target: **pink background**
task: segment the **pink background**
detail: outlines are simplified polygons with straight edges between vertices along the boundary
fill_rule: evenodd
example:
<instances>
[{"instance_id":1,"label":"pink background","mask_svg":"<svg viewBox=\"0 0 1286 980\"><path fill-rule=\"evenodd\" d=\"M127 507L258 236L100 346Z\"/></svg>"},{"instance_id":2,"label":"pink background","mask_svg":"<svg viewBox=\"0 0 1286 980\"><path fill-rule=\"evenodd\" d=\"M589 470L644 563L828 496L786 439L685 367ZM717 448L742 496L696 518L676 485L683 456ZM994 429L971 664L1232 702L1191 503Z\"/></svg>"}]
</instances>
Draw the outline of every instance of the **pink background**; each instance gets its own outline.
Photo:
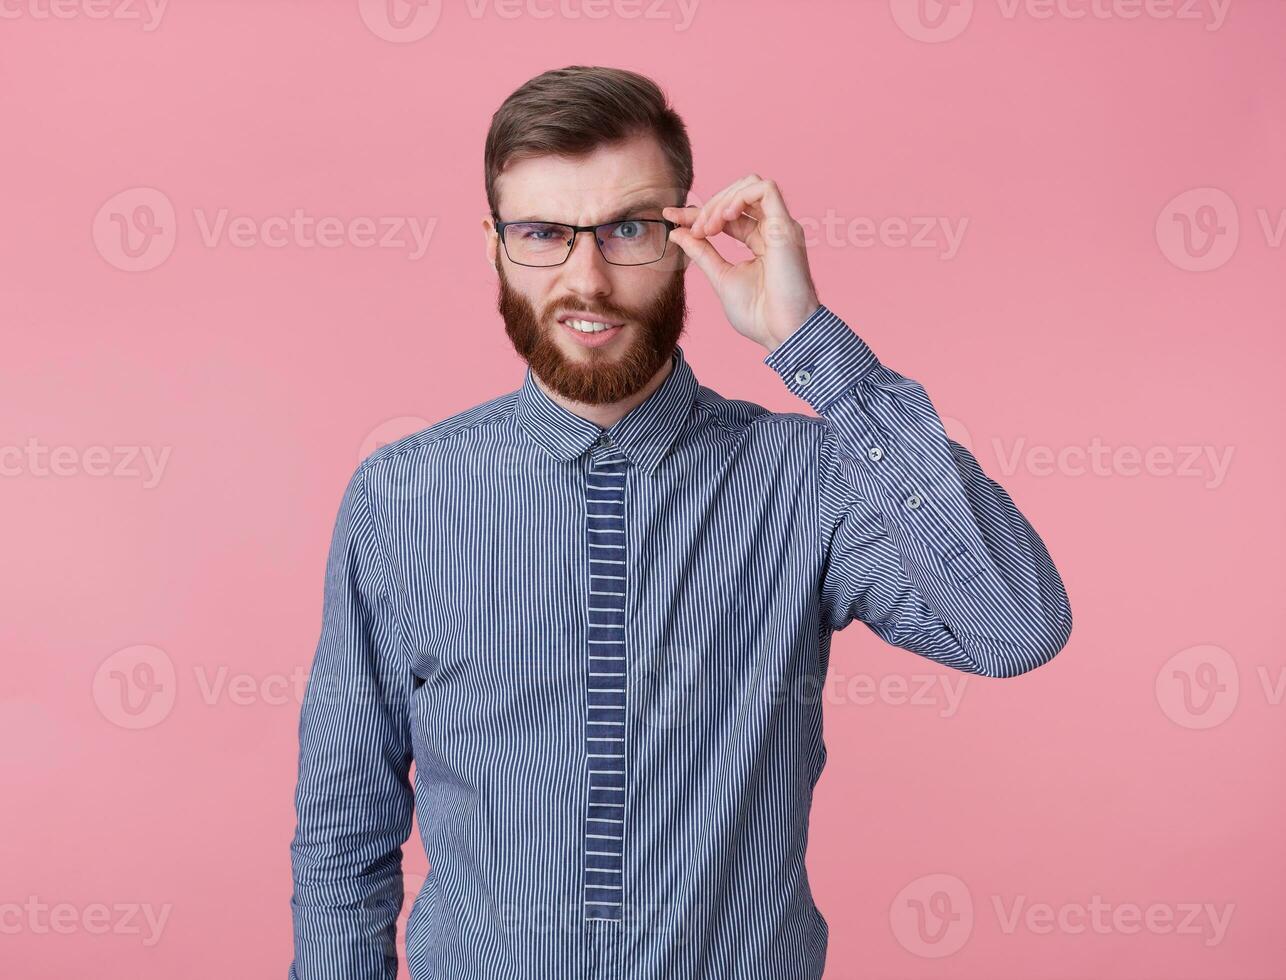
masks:
<instances>
[{"instance_id":1,"label":"pink background","mask_svg":"<svg viewBox=\"0 0 1286 980\"><path fill-rule=\"evenodd\" d=\"M284 977L291 952L288 908L298 692L319 631L323 561L343 485L365 450L518 386L523 371L494 311L494 273L483 260L481 147L491 112L526 77L570 63L610 63L650 73L670 91L694 138L698 202L750 170L775 178L800 221L833 221L809 249L818 291L892 367L925 384L954 438L967 443L1041 533L1066 581L1076 620L1071 642L1051 665L1016 680L975 679L884 644L860 624L836 637L826 712L830 759L817 793L810 862L816 900L832 926L828 978L1284 978L1283 855L1282 417L1286 7L1275 0L1151 0L999 0L770 3L558 0L426 4L399 29L376 2L174 2L154 21L144 7L76 1L14 0L0 26L4 212L0 240L0 487L3 810L0 844L0 975L17 978ZM722 318L704 276L691 270L688 354L702 384L783 411L808 411ZM427 246L368 247L369 224L389 216L434 223ZM296 213L342 222L333 248L267 219ZM238 235L202 235L220 213L248 218ZM415 836L405 861L412 886L427 869ZM121 247L120 218L134 220L136 256Z\"/></svg>"}]
</instances>

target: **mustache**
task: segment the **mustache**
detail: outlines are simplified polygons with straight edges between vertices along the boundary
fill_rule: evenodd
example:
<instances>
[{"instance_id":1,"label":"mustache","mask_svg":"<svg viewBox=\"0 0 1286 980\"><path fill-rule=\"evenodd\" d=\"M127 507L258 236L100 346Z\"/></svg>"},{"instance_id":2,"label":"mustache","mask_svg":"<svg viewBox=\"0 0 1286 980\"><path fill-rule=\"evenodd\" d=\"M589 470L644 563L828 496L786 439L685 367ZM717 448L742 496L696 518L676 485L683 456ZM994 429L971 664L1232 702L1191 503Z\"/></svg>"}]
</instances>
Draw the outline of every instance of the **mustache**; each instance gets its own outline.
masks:
<instances>
[{"instance_id":1,"label":"mustache","mask_svg":"<svg viewBox=\"0 0 1286 980\"><path fill-rule=\"evenodd\" d=\"M638 313L610 303L603 303L592 306L576 301L570 302L556 302L548 304L542 318L546 322L554 320L559 315L585 314L618 320L638 320Z\"/></svg>"}]
</instances>

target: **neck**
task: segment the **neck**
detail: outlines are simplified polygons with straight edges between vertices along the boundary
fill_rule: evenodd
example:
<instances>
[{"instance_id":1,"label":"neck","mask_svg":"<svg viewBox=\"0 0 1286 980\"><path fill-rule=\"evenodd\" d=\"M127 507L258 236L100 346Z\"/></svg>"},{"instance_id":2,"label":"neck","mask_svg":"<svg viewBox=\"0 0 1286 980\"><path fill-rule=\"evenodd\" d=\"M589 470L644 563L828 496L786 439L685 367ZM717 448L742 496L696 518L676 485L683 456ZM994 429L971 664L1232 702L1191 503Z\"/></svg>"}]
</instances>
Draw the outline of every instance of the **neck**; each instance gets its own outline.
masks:
<instances>
[{"instance_id":1,"label":"neck","mask_svg":"<svg viewBox=\"0 0 1286 980\"><path fill-rule=\"evenodd\" d=\"M533 379L549 398L573 414L592 422L604 429L610 428L630 411L645 401L662 384L673 368L674 359L672 355L648 382L640 389L632 395L619 401L605 404L589 404L575 401L551 390L533 373Z\"/></svg>"}]
</instances>

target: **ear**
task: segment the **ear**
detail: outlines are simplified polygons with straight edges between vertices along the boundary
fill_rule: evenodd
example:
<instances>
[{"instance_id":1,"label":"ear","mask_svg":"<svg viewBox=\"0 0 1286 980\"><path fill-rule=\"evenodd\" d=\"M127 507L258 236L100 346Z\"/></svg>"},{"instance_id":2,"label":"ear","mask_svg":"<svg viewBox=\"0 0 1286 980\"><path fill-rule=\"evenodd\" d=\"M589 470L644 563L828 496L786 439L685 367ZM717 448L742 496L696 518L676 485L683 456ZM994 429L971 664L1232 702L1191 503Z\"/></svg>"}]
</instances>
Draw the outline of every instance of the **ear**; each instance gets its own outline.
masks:
<instances>
[{"instance_id":1,"label":"ear","mask_svg":"<svg viewBox=\"0 0 1286 980\"><path fill-rule=\"evenodd\" d=\"M482 222L484 231L486 260L489 267L493 269L497 266L499 240L495 231L494 222L490 216L485 216Z\"/></svg>"}]
</instances>

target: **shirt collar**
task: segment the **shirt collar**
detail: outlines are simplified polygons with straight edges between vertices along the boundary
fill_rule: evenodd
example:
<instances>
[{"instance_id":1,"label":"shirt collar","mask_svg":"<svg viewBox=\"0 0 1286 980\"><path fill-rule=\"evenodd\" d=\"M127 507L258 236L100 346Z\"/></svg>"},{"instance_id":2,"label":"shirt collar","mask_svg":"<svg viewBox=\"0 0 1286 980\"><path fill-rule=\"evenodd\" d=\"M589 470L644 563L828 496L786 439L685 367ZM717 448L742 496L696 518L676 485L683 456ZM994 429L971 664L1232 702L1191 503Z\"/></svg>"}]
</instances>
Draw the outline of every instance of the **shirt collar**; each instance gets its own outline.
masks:
<instances>
[{"instance_id":1,"label":"shirt collar","mask_svg":"<svg viewBox=\"0 0 1286 980\"><path fill-rule=\"evenodd\" d=\"M523 384L518 394L515 412L518 421L532 438L555 458L568 461L580 457L604 434L632 463L651 475L675 441L695 399L698 382L680 347L676 346L672 359L672 369L657 389L607 430L571 412L549 397L537 383L529 365L526 370Z\"/></svg>"}]
</instances>

